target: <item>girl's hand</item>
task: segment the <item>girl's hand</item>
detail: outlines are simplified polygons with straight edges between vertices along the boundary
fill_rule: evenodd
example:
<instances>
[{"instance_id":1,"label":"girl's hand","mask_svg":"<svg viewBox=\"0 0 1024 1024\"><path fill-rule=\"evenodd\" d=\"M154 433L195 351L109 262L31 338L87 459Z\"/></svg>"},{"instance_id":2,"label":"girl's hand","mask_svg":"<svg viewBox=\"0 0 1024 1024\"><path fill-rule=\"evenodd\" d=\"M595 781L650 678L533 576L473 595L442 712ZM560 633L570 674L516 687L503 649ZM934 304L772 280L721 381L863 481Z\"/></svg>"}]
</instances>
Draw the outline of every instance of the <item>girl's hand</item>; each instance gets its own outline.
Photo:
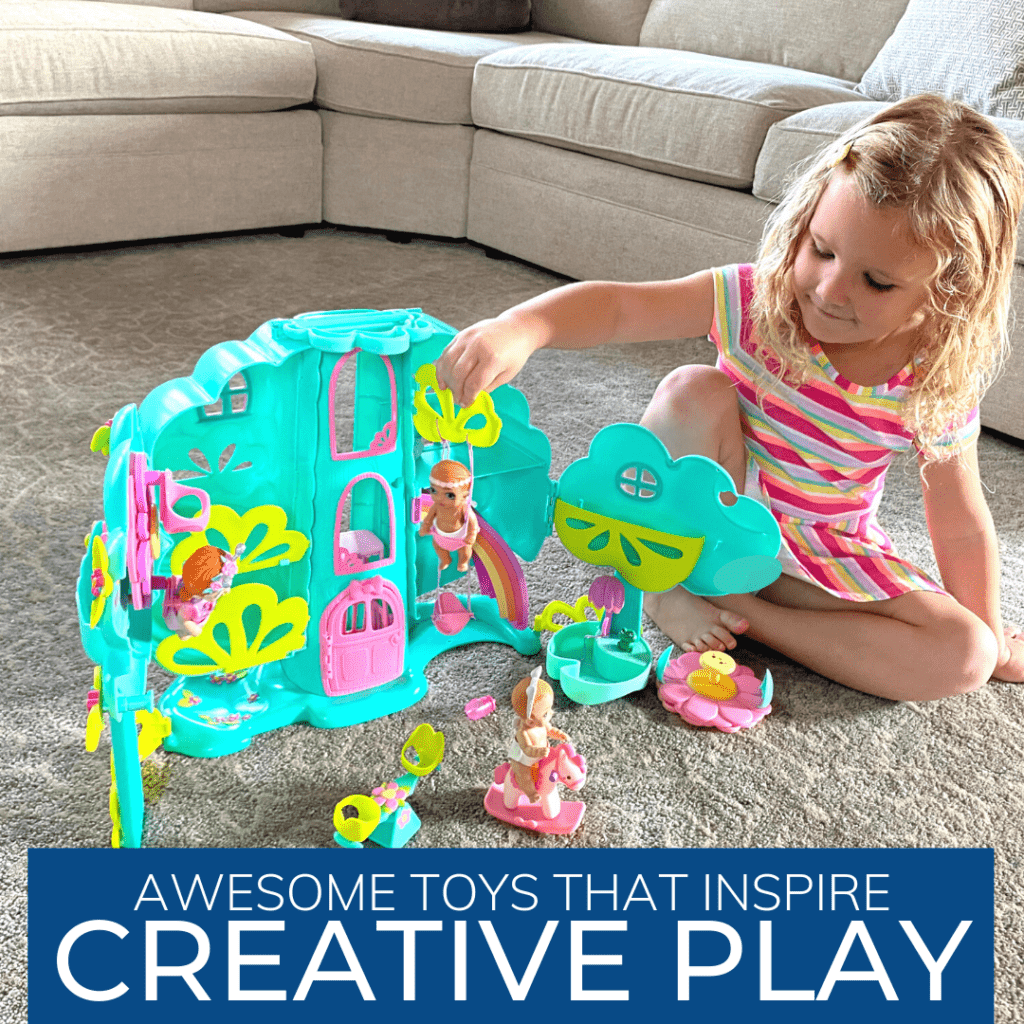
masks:
<instances>
[{"instance_id":1,"label":"girl's hand","mask_svg":"<svg viewBox=\"0 0 1024 1024\"><path fill-rule=\"evenodd\" d=\"M522 325L508 319L496 318L481 321L465 329L455 336L436 362L439 382L451 389L455 403L464 408L471 404L481 391L490 391L512 380L540 344L533 334Z\"/></svg>"},{"instance_id":2,"label":"girl's hand","mask_svg":"<svg viewBox=\"0 0 1024 1024\"><path fill-rule=\"evenodd\" d=\"M1002 681L1020 683L1024 682L1024 637L1019 627L1004 627L1003 648L993 674L993 678Z\"/></svg>"}]
</instances>

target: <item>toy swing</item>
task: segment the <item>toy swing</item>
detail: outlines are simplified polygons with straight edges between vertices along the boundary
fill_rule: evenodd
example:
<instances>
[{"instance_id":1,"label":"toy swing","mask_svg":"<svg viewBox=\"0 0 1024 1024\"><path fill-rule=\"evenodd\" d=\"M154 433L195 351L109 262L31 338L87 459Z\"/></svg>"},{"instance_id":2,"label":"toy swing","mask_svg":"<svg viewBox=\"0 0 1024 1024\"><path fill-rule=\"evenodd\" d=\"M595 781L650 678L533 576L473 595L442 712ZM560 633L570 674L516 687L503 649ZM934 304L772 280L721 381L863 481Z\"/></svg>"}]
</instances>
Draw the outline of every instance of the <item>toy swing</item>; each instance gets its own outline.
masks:
<instances>
[{"instance_id":1,"label":"toy swing","mask_svg":"<svg viewBox=\"0 0 1024 1024\"><path fill-rule=\"evenodd\" d=\"M467 602L464 606L458 595L450 592L437 593L432 614L432 620L438 631L446 635L454 635L459 633L473 616L472 612L469 607L469 596L467 591Z\"/></svg>"},{"instance_id":2,"label":"toy swing","mask_svg":"<svg viewBox=\"0 0 1024 1024\"><path fill-rule=\"evenodd\" d=\"M441 592L441 567L439 561L437 573L437 589L431 619L438 631L446 635L456 635L466 626L470 619L474 617L471 608L471 596L467 585L466 601L464 606L457 593ZM473 472L473 453L472 444L467 441L470 466L470 487L467 496L467 508L472 508ZM448 440L442 440L442 456L447 460L450 456L450 446Z\"/></svg>"}]
</instances>

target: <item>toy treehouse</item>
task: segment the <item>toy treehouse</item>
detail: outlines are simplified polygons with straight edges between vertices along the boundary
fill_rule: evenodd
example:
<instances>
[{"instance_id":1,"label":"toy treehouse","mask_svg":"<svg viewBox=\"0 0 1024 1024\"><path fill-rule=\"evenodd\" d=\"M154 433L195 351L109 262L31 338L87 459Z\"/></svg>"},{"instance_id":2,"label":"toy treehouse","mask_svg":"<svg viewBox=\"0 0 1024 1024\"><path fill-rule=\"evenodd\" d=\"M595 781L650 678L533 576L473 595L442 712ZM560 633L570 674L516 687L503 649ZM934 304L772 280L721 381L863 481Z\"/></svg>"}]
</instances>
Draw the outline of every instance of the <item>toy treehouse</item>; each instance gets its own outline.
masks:
<instances>
[{"instance_id":1,"label":"toy treehouse","mask_svg":"<svg viewBox=\"0 0 1024 1024\"><path fill-rule=\"evenodd\" d=\"M442 651L475 641L503 641L524 655L539 652L541 630L554 630L547 652L548 673L578 703L600 703L645 686L652 652L640 634L641 592L685 584L700 595L757 589L778 576L779 531L766 508L745 496L726 506L719 495L734 490L725 470L697 455L673 461L659 440L642 427L619 423L598 432L588 455L551 481L549 439L532 425L525 396L507 385L459 410L437 381L433 364L456 330L417 309L311 313L263 324L249 339L218 344L201 356L191 376L168 382L120 412L93 437L93 448L107 455L102 518L90 530L76 592L83 646L96 668L88 703L87 748L96 749L105 713L110 723L113 844L140 846L144 819L140 759L158 747L209 758L243 749L258 734L298 722L339 728L407 709L426 694L425 665ZM569 550L589 564L614 569L572 606L553 601L531 626L520 559L533 560L554 528ZM175 677L155 707L147 669L153 659ZM479 593L441 591L473 568ZM553 614L565 610L573 623L559 629ZM604 610L601 621L588 619L584 607Z\"/></svg>"}]
</instances>

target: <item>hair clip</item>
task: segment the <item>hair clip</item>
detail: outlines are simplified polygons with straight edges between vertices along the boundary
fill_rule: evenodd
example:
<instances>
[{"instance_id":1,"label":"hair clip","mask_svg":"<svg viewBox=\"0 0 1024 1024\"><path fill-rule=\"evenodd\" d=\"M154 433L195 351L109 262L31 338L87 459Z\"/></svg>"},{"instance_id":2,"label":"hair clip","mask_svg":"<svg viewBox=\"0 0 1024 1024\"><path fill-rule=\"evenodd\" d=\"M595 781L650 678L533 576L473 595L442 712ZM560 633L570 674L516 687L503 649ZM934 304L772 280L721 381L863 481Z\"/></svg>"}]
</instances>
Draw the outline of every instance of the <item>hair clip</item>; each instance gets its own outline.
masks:
<instances>
[{"instance_id":1,"label":"hair clip","mask_svg":"<svg viewBox=\"0 0 1024 1024\"><path fill-rule=\"evenodd\" d=\"M827 169L832 169L844 162L850 154L853 144L852 138L844 144L838 151L836 156L827 164Z\"/></svg>"}]
</instances>

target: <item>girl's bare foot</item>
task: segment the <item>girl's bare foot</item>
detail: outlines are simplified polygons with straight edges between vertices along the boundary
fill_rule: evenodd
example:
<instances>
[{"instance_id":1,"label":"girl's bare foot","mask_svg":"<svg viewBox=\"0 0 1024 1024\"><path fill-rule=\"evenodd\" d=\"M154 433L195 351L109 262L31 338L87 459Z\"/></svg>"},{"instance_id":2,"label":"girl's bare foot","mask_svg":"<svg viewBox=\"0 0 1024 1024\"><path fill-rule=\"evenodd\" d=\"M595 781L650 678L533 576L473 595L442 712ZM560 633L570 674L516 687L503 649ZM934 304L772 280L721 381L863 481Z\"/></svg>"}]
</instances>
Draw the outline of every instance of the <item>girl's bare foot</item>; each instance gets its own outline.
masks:
<instances>
[{"instance_id":1,"label":"girl's bare foot","mask_svg":"<svg viewBox=\"0 0 1024 1024\"><path fill-rule=\"evenodd\" d=\"M749 627L748 621L735 613L717 608L708 601L677 586L672 590L662 593L647 593L644 598L644 609L659 628L684 651L695 651L701 653L711 650L726 650L735 648L737 642L734 635L742 633Z\"/></svg>"},{"instance_id":2,"label":"girl's bare foot","mask_svg":"<svg viewBox=\"0 0 1024 1024\"><path fill-rule=\"evenodd\" d=\"M1004 631L1004 645L992 677L1000 681L1017 682L1024 682L1024 634L1018 626L1005 626Z\"/></svg>"}]
</instances>

